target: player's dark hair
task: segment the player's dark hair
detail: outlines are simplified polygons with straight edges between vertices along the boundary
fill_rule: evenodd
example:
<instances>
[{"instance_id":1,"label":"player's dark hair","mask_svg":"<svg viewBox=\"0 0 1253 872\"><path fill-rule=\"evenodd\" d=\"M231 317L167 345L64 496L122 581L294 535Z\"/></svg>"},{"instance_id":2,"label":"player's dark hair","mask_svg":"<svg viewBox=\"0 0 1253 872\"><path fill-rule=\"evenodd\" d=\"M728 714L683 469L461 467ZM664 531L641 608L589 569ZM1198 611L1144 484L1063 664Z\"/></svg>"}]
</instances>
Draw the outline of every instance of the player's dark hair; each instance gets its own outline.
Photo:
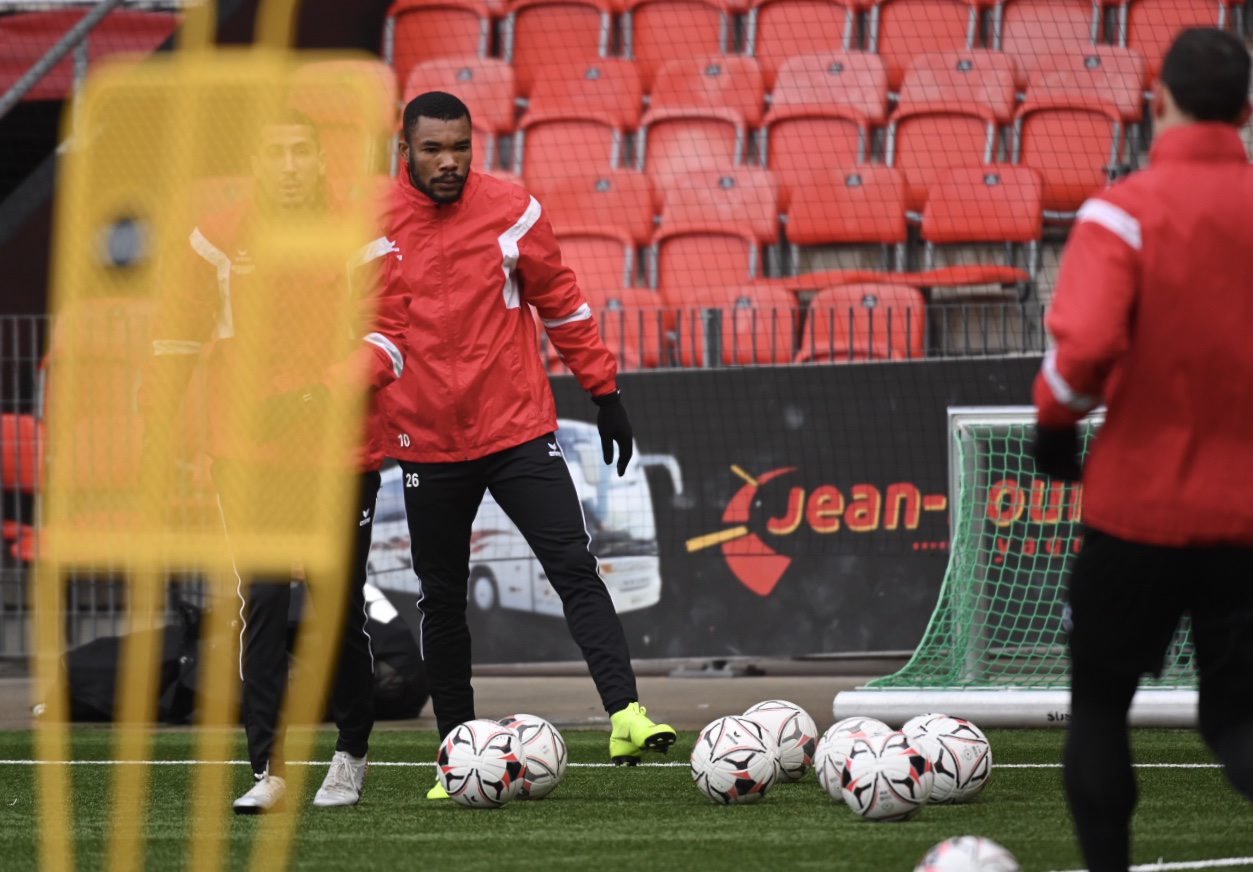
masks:
<instances>
[{"instance_id":1,"label":"player's dark hair","mask_svg":"<svg viewBox=\"0 0 1253 872\"><path fill-rule=\"evenodd\" d=\"M459 98L446 92L430 91L421 94L411 100L405 107L403 114L403 127L407 141L421 116L437 120L454 121L463 118L471 120L469 109Z\"/></svg>"},{"instance_id":2,"label":"player's dark hair","mask_svg":"<svg viewBox=\"0 0 1253 872\"><path fill-rule=\"evenodd\" d=\"M1161 78L1180 110L1198 121L1238 122L1248 99L1250 79L1250 55L1242 41L1234 34L1213 28L1190 28L1181 32L1165 55Z\"/></svg>"},{"instance_id":3,"label":"player's dark hair","mask_svg":"<svg viewBox=\"0 0 1253 872\"><path fill-rule=\"evenodd\" d=\"M308 115L298 109L291 107L285 107L272 115L266 117L261 126L263 128L274 126L297 126L309 128L313 140L320 150L321 145L319 128Z\"/></svg>"}]
</instances>

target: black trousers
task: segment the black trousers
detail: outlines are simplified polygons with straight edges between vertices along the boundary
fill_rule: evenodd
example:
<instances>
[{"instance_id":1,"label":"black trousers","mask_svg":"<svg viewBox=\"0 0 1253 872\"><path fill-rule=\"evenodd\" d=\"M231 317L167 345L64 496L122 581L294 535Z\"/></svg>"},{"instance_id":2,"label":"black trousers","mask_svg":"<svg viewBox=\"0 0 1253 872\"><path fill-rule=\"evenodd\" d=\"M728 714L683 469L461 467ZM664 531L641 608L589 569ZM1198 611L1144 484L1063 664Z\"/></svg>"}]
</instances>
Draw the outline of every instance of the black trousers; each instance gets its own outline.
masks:
<instances>
[{"instance_id":1,"label":"black trousers","mask_svg":"<svg viewBox=\"0 0 1253 872\"><path fill-rule=\"evenodd\" d=\"M441 736L475 715L471 675L471 640L466 618L472 525L485 492L489 491L527 541L562 602L569 631L582 652L607 713L613 713L639 698L625 634L591 552L581 503L555 437L550 435L473 461L448 463L403 463L405 504L412 545L413 565L421 587L421 649L427 672L432 704Z\"/></svg>"},{"instance_id":2,"label":"black trousers","mask_svg":"<svg viewBox=\"0 0 1253 872\"><path fill-rule=\"evenodd\" d=\"M247 586L239 579L242 621L240 667L243 717L251 765L255 773L281 774L283 767L282 739L277 729L288 681L288 620L292 596L290 576L253 576ZM353 526L352 578L346 592L345 620L335 681L332 690L331 709L340 733L336 748L358 757L366 755L374 721L373 700L373 656L366 627L367 616L364 587L380 475L377 471L361 474L357 501L345 510L344 522ZM249 472L244 465L216 460L212 471L229 540L231 528L240 526L249 514L240 502L234 479Z\"/></svg>"},{"instance_id":3,"label":"black trousers","mask_svg":"<svg viewBox=\"0 0 1253 872\"><path fill-rule=\"evenodd\" d=\"M1159 672L1181 617L1190 614L1200 680L1199 722L1203 737L1224 764L1229 781L1247 797L1253 799L1253 547L1158 547L1131 542L1088 528L1070 580L1072 683L1071 719L1064 756L1064 782L1080 845L1091 872L1127 872L1130 860L1130 823L1137 795L1126 717L1141 675Z\"/></svg>"}]
</instances>

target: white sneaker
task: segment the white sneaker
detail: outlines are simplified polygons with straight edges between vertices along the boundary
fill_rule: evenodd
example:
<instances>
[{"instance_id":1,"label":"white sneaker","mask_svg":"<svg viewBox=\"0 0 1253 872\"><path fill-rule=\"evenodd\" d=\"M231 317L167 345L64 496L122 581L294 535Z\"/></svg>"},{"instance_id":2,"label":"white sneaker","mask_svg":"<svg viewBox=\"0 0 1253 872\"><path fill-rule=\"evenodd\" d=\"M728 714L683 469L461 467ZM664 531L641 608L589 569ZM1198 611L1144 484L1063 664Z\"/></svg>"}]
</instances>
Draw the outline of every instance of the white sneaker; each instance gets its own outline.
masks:
<instances>
[{"instance_id":1,"label":"white sneaker","mask_svg":"<svg viewBox=\"0 0 1253 872\"><path fill-rule=\"evenodd\" d=\"M337 751L333 756L329 770L313 801L315 807L329 807L350 806L358 803L362 794L368 765L366 757L357 758L345 752Z\"/></svg>"},{"instance_id":2,"label":"white sneaker","mask_svg":"<svg viewBox=\"0 0 1253 872\"><path fill-rule=\"evenodd\" d=\"M235 814L257 814L278 809L281 805L286 789L286 783L282 777L270 775L267 768L267 772L256 777L256 782L252 788L232 804Z\"/></svg>"}]
</instances>

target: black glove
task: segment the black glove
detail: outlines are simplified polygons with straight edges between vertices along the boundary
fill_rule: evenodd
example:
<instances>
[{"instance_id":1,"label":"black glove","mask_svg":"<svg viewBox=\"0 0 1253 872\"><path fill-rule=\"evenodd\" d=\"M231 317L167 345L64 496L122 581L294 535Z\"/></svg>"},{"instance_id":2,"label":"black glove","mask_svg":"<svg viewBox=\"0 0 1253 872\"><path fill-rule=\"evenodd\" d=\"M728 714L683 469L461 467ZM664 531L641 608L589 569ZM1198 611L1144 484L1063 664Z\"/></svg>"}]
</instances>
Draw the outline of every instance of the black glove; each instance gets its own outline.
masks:
<instances>
[{"instance_id":1,"label":"black glove","mask_svg":"<svg viewBox=\"0 0 1253 872\"><path fill-rule=\"evenodd\" d=\"M1076 482L1081 479L1082 469L1079 457L1080 450L1077 426L1073 425L1067 427L1053 428L1037 425L1031 451L1039 470L1050 477L1069 482Z\"/></svg>"},{"instance_id":2,"label":"black glove","mask_svg":"<svg viewBox=\"0 0 1253 872\"><path fill-rule=\"evenodd\" d=\"M613 462L613 448L615 442L618 447L617 473L620 478L624 475L633 452L633 432L628 416L620 398L620 392L616 392L592 398L599 408L597 424L601 439L604 462L608 465Z\"/></svg>"}]
</instances>

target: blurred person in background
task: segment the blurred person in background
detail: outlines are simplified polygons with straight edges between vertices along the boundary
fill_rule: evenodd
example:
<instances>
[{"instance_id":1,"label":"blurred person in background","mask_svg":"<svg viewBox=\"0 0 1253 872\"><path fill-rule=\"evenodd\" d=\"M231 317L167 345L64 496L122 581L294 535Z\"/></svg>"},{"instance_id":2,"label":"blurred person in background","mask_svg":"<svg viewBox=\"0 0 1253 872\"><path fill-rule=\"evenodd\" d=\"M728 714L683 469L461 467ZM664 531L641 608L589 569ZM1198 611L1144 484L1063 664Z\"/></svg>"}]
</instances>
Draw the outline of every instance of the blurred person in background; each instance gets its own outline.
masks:
<instances>
[{"instance_id":1,"label":"blurred person in background","mask_svg":"<svg viewBox=\"0 0 1253 872\"><path fill-rule=\"evenodd\" d=\"M356 261L339 271L296 270L264 283L254 276L256 248L248 230L255 217L293 222L335 208L328 192L324 157L315 125L305 115L292 110L262 127L258 152L252 157L253 191L240 202L203 217L189 237L190 281L163 300L155 320L151 377L176 393L186 386L202 356L206 362L208 424L212 477L228 541L232 530L260 524L266 509L246 503L250 480L277 481L283 474L302 475L298 462L286 457L300 441L314 439L324 421L329 391L376 392L402 375L407 289L390 275L398 262L393 245L383 236L365 245ZM357 498L343 509L344 535L352 538L351 576L331 708L340 731L329 771L314 800L316 807L352 805L359 801L366 776L368 743L373 724L373 663L363 591L382 456L375 418L363 435L355 462L360 471ZM236 814L256 814L281 807L286 789L278 721L288 683L288 625L292 579L289 575L239 578L242 709L254 785L233 803ZM259 319L313 305L352 292L368 330L348 359L327 359L328 349L343 348L350 325L317 322L315 317L294 318L303 328L315 323L324 336L293 336L261 364L269 382L264 388L261 431L242 438L230 429L242 426L245 416L227 406L230 387L237 379L255 377L258 362L249 359L241 340Z\"/></svg>"}]
</instances>

